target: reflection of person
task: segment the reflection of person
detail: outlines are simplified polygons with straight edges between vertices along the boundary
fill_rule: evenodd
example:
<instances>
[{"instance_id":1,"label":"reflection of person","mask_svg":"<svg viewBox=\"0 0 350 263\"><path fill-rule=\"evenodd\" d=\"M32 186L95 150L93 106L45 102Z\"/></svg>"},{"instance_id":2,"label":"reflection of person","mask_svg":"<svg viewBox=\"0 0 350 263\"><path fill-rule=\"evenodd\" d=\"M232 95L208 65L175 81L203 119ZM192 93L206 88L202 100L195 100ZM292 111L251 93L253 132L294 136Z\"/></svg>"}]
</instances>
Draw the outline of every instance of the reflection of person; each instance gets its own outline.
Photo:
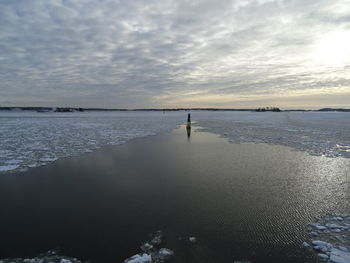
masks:
<instances>
[{"instance_id":1,"label":"reflection of person","mask_svg":"<svg viewBox=\"0 0 350 263\"><path fill-rule=\"evenodd\" d=\"M190 126L188 127L189 126L186 127L187 133L187 138L189 139L191 136L191 127Z\"/></svg>"}]
</instances>

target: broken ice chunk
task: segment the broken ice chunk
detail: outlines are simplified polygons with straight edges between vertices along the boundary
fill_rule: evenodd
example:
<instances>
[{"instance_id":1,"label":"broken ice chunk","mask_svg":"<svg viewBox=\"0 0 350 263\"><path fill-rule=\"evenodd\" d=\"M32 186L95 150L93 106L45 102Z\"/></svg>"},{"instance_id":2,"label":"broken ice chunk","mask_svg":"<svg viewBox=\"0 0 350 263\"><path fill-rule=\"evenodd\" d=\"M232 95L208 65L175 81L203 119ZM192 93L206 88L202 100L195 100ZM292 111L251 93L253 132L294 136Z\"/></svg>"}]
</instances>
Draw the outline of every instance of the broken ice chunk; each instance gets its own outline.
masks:
<instances>
[{"instance_id":1,"label":"broken ice chunk","mask_svg":"<svg viewBox=\"0 0 350 263\"><path fill-rule=\"evenodd\" d=\"M318 255L321 259L326 260L330 257L329 256L325 254L321 253L318 254Z\"/></svg>"},{"instance_id":2,"label":"broken ice chunk","mask_svg":"<svg viewBox=\"0 0 350 263\"><path fill-rule=\"evenodd\" d=\"M196 237L189 237L189 241L193 243L197 242L196 241Z\"/></svg>"},{"instance_id":3,"label":"broken ice chunk","mask_svg":"<svg viewBox=\"0 0 350 263\"><path fill-rule=\"evenodd\" d=\"M148 263L152 262L152 260L151 256L145 253L142 255L137 254L125 260L124 263Z\"/></svg>"}]
</instances>

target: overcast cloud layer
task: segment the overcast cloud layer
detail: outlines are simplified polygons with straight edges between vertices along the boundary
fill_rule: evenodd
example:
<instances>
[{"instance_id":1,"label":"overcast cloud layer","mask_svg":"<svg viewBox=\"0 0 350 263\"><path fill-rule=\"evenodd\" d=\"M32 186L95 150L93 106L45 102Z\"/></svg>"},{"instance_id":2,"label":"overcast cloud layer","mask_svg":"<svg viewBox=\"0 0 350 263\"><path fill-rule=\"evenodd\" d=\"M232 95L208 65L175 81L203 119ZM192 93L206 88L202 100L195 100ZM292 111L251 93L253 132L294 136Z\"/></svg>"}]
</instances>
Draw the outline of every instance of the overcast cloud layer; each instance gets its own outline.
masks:
<instances>
[{"instance_id":1,"label":"overcast cloud layer","mask_svg":"<svg viewBox=\"0 0 350 263\"><path fill-rule=\"evenodd\" d=\"M179 0L71 0L0 0L0 106L14 106L31 105L127 108L152 107L237 107L268 106L295 107L350 106L350 0L318 0L311 1L255 0L224 1L210 0L187 1Z\"/></svg>"}]
</instances>

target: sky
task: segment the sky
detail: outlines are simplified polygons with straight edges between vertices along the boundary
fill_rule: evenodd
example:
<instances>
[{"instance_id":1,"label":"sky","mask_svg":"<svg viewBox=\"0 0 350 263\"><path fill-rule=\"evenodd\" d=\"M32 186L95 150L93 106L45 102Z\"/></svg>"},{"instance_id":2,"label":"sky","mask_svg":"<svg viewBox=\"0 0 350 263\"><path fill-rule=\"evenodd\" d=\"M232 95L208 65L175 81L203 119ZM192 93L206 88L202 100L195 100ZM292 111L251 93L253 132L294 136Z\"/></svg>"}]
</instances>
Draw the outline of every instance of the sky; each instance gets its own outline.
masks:
<instances>
[{"instance_id":1,"label":"sky","mask_svg":"<svg viewBox=\"0 0 350 263\"><path fill-rule=\"evenodd\" d=\"M247 108L269 106L284 108L295 108L350 107L350 0L200 0L0 0L0 106L49 106L127 108L211 107L222 108Z\"/></svg>"}]
</instances>

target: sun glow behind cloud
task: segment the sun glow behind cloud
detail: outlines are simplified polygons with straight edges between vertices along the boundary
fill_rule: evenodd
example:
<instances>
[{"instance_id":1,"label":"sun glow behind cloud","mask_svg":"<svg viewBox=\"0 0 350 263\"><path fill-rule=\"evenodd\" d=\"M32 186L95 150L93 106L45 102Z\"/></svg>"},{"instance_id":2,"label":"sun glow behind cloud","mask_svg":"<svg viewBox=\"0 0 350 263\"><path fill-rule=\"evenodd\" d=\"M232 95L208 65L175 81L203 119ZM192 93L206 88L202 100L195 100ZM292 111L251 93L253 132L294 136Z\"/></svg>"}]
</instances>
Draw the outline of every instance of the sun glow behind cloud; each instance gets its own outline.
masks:
<instances>
[{"instance_id":1,"label":"sun glow behind cloud","mask_svg":"<svg viewBox=\"0 0 350 263\"><path fill-rule=\"evenodd\" d=\"M340 67L350 63L350 31L343 31L339 32L332 32L327 34L320 39L316 44L315 50L312 56L314 60L318 63L326 66L335 67Z\"/></svg>"}]
</instances>

